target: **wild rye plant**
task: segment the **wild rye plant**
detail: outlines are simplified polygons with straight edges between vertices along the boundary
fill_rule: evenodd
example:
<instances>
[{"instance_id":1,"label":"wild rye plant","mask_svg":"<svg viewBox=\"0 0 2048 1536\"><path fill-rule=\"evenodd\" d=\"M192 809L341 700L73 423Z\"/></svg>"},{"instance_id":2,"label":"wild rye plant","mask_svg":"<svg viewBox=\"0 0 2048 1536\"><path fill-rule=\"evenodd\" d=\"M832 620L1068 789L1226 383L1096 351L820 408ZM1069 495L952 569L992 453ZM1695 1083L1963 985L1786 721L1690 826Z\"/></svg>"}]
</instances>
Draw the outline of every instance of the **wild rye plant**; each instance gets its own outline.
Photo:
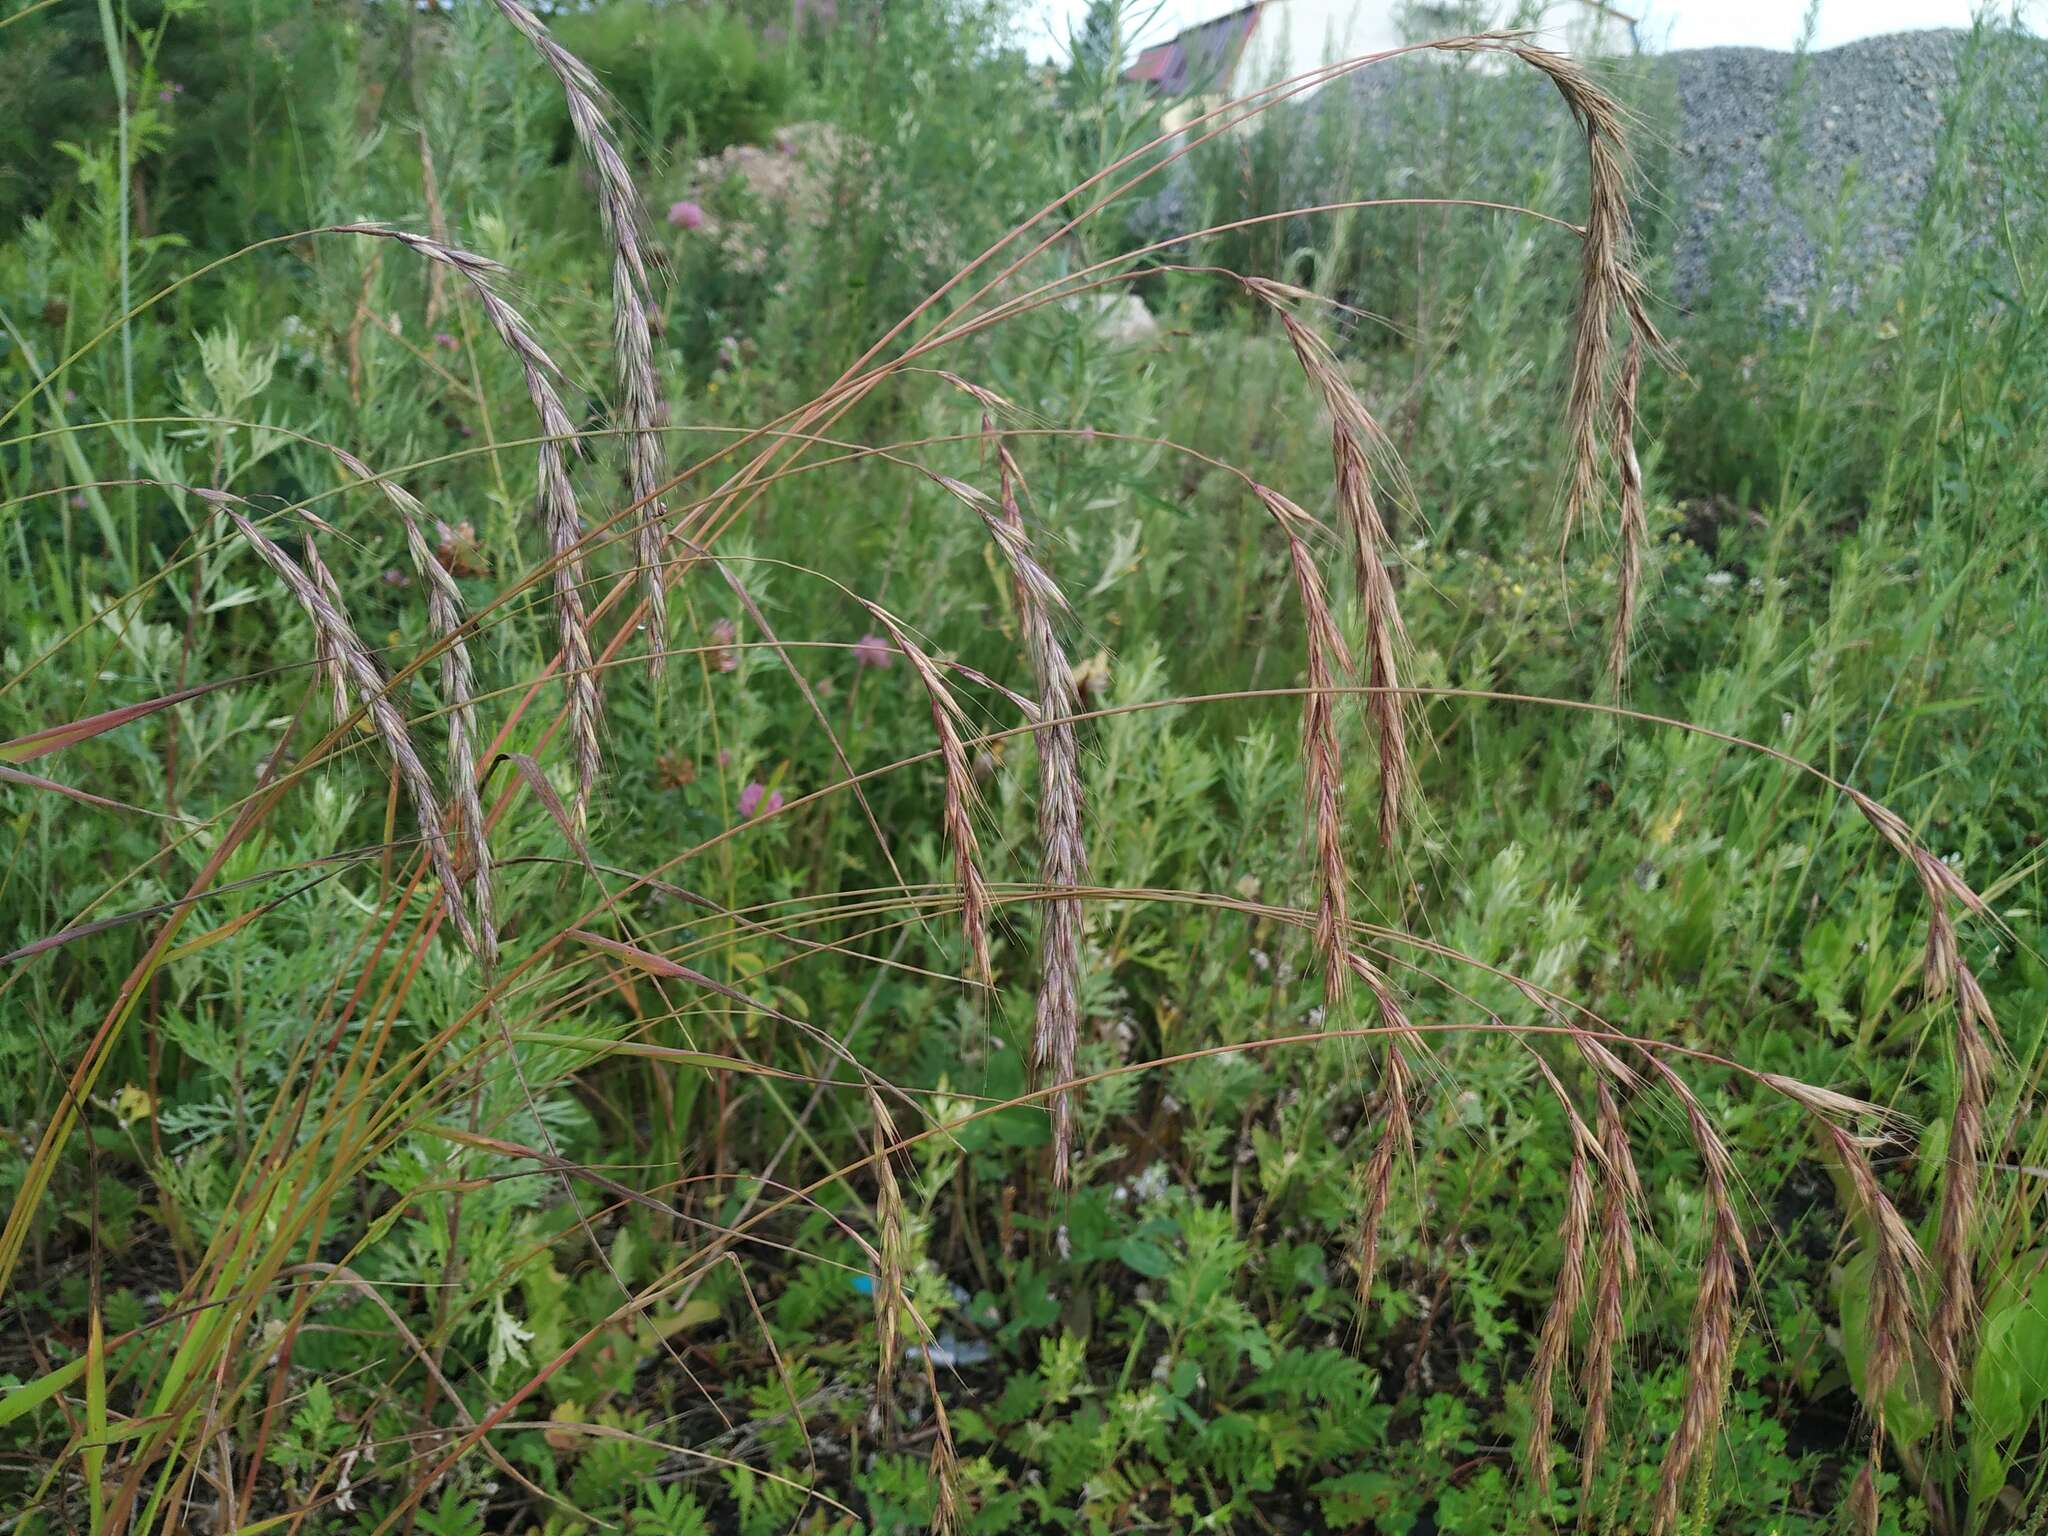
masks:
<instances>
[{"instance_id":1,"label":"wild rye plant","mask_svg":"<svg viewBox=\"0 0 2048 1536\"><path fill-rule=\"evenodd\" d=\"M835 437L864 399L941 364L971 336L1134 276L1129 252L1027 288L1028 262L1170 161L1308 87L1380 61L1353 61L1226 106L1094 175L958 274L811 401L700 459L668 467L649 321L652 274L636 191L595 80L517 0L495 0L565 94L611 247L612 417L605 434L578 428L562 372L507 294L510 274L448 240L381 224L337 223L316 237L390 243L458 280L525 382L547 558L486 607L469 612L426 532L431 513L397 478L339 445L313 444L396 516L427 611L428 644L390 671L367 642L337 560L350 520L316 501L263 510L217 486L176 487L208 509L207 546L260 560L310 626L330 719L292 721L246 800L166 834L203 852L74 1064L60 1111L38 1137L0 1243L0 1288L14 1284L50 1179L153 979L172 961L236 939L262 909L201 929L194 918L277 806L340 752L375 751L392 771L394 836L377 912L272 1098L176 1308L143 1329L162 1341L144 1380L119 1381L97 1311L88 1350L9 1395L9 1419L62 1400L70 1434L40 1488L102 1529L174 1528L204 1505L217 1529L245 1529L351 1509L371 1485L389 1493L375 1530L413 1522L452 1469L479 1458L544 1511L562 1499L497 1450L495 1432L542 1423L550 1435L652 1441L637 1431L543 1412L549 1379L732 1271L778 1219L811 1206L843 1229L864 1255L879 1344L872 1434L893 1435L897 1378L916 1344L938 1526L972 1516L933 1338L917 1309L901 1160L999 1112L1040 1104L1050 1119L1045 1202L1054 1213L1074 1173L1077 1103L1163 1061L1079 1068L1091 905L1199 900L1307 933L1328 1006L1319 1029L1256 1041L1262 1051L1345 1043L1366 1117L1352 1253L1359 1316L1369 1313L1393 1188L1415 1159L1415 1105L1436 1070L1431 1036L1478 1031L1521 1041L1569 1128L1562 1258L1535 1349L1524 1474L1547 1490L1556 1469L1554 1398L1577 1382L1582 1496L1616 1443L1609 1412L1645 1212L1635 1148L1677 1125L1696 1156L1703 1225L1681 1407L1647 1507L1619 1512L1624 1527L1674 1529L1720 1425L1751 1254L1739 1166L1689 1078L1704 1067L1733 1073L1810 1124L1845 1177L1868 1266L1868 1459L1850 1494L1859 1528L1876 1530L1891 1386L1928 1361L1945 1418L1966 1384L1978 1301L1976 1249L1987 1096L2002 1041L1956 925L1990 909L1894 812L1855 786L1766 746L1705 733L1784 763L1851 804L1920 885L1927 937L1921 987L1951 1005L1959 1083L1932 1255L1925 1255L1871 1160L1890 1122L1881 1108L1672 1040L1659 1020L1608 1019L1530 977L1508 976L1527 1013L1442 1023L1415 1018L1411 994L1485 965L1415 930L1360 920L1344 715L1367 722L1381 859L1397 859L1418 815L1414 718L1431 697L1552 708L1666 732L1696 729L1616 704L1526 699L1413 682L1391 513L1422 519L1391 439L1316 323L1314 294L1258 273L1220 273L1271 313L1300 369L1300 404L1330 444L1335 531L1251 466L1222 466L1282 541L1307 659L1303 685L1245 692L1297 702L1311 909L1224 892L1161 892L1091 885L1086 737L1117 711L1089 703L1067 644L1067 600L1030 460L1048 433L986 383L943 372L979 414L984 484L927 467L927 441L868 445ZM724 553L744 519L789 480L869 458L930 481L984 531L1020 649L1013 682L958 665L877 598L852 594L923 694L937 744L884 769L843 765L839 783L790 801L761 786L742 823L645 870L601 873L588 810L604 794L604 697L675 651L670 599L712 581L732 594L815 712L801 648L777 638L745 560ZM746 892L723 903L680 888L692 859L813 805L872 824L863 783L934 761L950 881L879 890L859 915L881 927L958 923L968 994L992 984L991 926L1037 912L1032 1091L963 1111L892 1084L770 990L740 990L708 973L711 947L766 933L813 942ZM446 1307L474 1294L495 1351L522 1347L495 1277L467 1273L456 1232L506 1169L548 1177L618 1294L612 1310L486 1409L464 1403L433 1339L388 1316L428 1384L418 1435L370 1460L367 1442L323 1455L297 1508L273 1509L258 1472L290 1424L286 1361L326 1295L378 1292L355 1266L407 1210L446 1222ZM1627 680L1647 536L1636 402L1647 368L1667 361L1634 252L1623 113L1584 70L1517 37L1487 34L1426 46L1499 55L1548 79L1583 136L1588 168L1570 385L1562 417L1564 530L1611 517L1620 557L1606 664L1616 686ZM759 1076L849 1098L868 1127L866 1154L792 1189L768 1179L708 1228L664 1186L640 1187L558 1154L535 1087L612 1054L717 1078ZM511 910L498 897L513 811L530 799L558 862L587 873L601 895L574 915ZM1036 846L1030 875L989 865L976 756L1008 744L1036 758ZM808 1042L817 1072L649 1037L709 995ZM687 1258L638 1285L620 1276L580 1199L591 1194L700 1232ZM351 1243L329 1244L328 1219L351 1185L416 1136L453 1148L450 1175L419 1180ZM496 697L478 688L477 641L544 603L558 652L543 673ZM126 704L6 744L5 763L29 764L186 702L177 695ZM591 996L642 989L658 1000L638 1031L594 1043L552 1026ZM416 1039L407 996L451 944L469 958L456 1020ZM572 462L609 434L625 439L626 491L595 520ZM679 892L723 937L638 932L630 898ZM563 789L514 733L554 712L538 742L571 765ZM257 1330L263 1301L289 1286L289 1321ZM85 933L85 920L10 959L26 964ZM65 794L58 782L10 765L13 782ZM1351 612L1333 597L1335 564L1350 572ZM836 1510L823 1489L760 1473ZM1196 1045L1174 1061L1248 1048ZM410 712L431 676L437 707Z\"/></svg>"}]
</instances>

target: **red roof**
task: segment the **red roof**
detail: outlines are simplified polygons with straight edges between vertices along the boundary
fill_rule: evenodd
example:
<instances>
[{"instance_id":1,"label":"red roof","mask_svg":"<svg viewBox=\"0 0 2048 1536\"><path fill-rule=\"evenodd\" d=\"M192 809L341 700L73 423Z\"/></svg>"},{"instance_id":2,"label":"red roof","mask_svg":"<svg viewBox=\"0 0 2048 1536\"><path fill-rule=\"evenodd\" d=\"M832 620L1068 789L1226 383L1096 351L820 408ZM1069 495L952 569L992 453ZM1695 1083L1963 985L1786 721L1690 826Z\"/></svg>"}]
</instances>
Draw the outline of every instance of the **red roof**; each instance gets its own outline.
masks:
<instances>
[{"instance_id":1,"label":"red roof","mask_svg":"<svg viewBox=\"0 0 2048 1536\"><path fill-rule=\"evenodd\" d=\"M1167 69L1170 61L1179 46L1178 39L1155 45L1142 51L1134 63L1125 73L1124 79L1138 83L1152 83L1160 79Z\"/></svg>"},{"instance_id":2,"label":"red roof","mask_svg":"<svg viewBox=\"0 0 2048 1536\"><path fill-rule=\"evenodd\" d=\"M1185 30L1170 41L1145 49L1124 76L1125 80L1151 85L1162 94L1177 96L1227 82L1257 24L1263 0L1255 0L1237 11Z\"/></svg>"}]
</instances>

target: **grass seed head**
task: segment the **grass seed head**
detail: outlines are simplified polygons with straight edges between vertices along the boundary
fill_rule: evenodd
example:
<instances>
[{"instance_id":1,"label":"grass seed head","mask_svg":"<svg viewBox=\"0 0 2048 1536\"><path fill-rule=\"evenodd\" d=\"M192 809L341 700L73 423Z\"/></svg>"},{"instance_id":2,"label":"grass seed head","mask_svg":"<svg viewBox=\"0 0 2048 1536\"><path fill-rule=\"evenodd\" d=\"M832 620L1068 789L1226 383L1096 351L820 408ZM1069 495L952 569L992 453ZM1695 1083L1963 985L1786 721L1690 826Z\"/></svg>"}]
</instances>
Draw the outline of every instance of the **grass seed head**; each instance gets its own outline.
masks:
<instances>
[{"instance_id":1,"label":"grass seed head","mask_svg":"<svg viewBox=\"0 0 2048 1536\"><path fill-rule=\"evenodd\" d=\"M317 651L341 679L340 718L347 716L347 692L352 692L404 783L424 845L443 888L443 902L461 941L482 966L490 962L481 936L473 921L451 853L434 784L403 717L346 612L337 584L324 566L310 537L304 545L317 578L268 537L245 513L240 499L220 492L201 491L202 497L220 508L248 544L281 581L313 625Z\"/></svg>"},{"instance_id":2,"label":"grass seed head","mask_svg":"<svg viewBox=\"0 0 2048 1536\"><path fill-rule=\"evenodd\" d=\"M579 830L586 820L588 804L603 769L599 737L602 703L592 657L589 616L583 598L582 519L567 468L567 456L580 437L555 387L561 373L533 336L522 315L499 294L494 283L505 275L499 264L414 232L385 225L363 223L335 226L339 231L393 240L462 276L479 302L492 329L516 359L541 429L536 510L549 546L558 637L561 646L569 732L578 776L572 811Z\"/></svg>"},{"instance_id":3,"label":"grass seed head","mask_svg":"<svg viewBox=\"0 0 2048 1536\"><path fill-rule=\"evenodd\" d=\"M594 173L600 217L612 247L613 357L627 431L630 498L636 506L633 525L640 582L649 611L650 669L658 677L663 669L668 630L665 581L664 512L658 493L664 477L664 453L659 429L662 395L653 360L651 315L656 312L643 245L644 208L607 116L603 91L591 71L555 39L538 16L517 0L495 0L498 9L528 40L562 87L573 133Z\"/></svg>"},{"instance_id":4,"label":"grass seed head","mask_svg":"<svg viewBox=\"0 0 2048 1536\"><path fill-rule=\"evenodd\" d=\"M1640 1200L1639 1183L1619 1105L1606 1078L1596 1077L1597 1112L1596 1133L1601 1151L1600 1241L1596 1260L1591 1315L1581 1377L1585 1408L1581 1455L1581 1503L1590 1503L1594 1476L1606 1445L1614 1363L1625 1336L1626 1288L1635 1276L1632 1211Z\"/></svg>"},{"instance_id":5,"label":"grass seed head","mask_svg":"<svg viewBox=\"0 0 2048 1536\"><path fill-rule=\"evenodd\" d=\"M1651 1536L1664 1536L1677 1522L1686 1479L1703 1452L1708 1452L1722 1419L1733 1347L1740 1268L1748 1262L1747 1248L1732 1200L1733 1165L1731 1156L1694 1095L1667 1065L1652 1055L1648 1064L1679 1098L1703 1169L1702 1193L1707 1215L1707 1247L1701 1262L1690 1325L1686 1388L1677 1426L1667 1445L1651 1519Z\"/></svg>"},{"instance_id":6,"label":"grass seed head","mask_svg":"<svg viewBox=\"0 0 2048 1536\"><path fill-rule=\"evenodd\" d=\"M448 711L447 777L462 864L466 865L480 945L487 968L495 964L497 948L493 870L476 768L476 688L473 661L464 635L463 600L454 578L436 556L425 535L426 513L416 498L390 478L375 475L351 453L336 448L335 454L349 474L376 486L399 516L411 564L427 595L429 630L442 648L440 674Z\"/></svg>"},{"instance_id":7,"label":"grass seed head","mask_svg":"<svg viewBox=\"0 0 2048 1536\"><path fill-rule=\"evenodd\" d=\"M1571 1116L1573 1151L1567 1171L1564 1221L1561 1230L1561 1253L1557 1277L1541 1328L1530 1376L1531 1423L1526 1442L1526 1464L1538 1487L1547 1493L1551 1487L1550 1446L1553 1417L1553 1378L1565 1362L1572 1327L1585 1294L1584 1268L1592 1217L1593 1184L1591 1168L1594 1160L1589 1136L1575 1115Z\"/></svg>"},{"instance_id":8,"label":"grass seed head","mask_svg":"<svg viewBox=\"0 0 2048 1536\"><path fill-rule=\"evenodd\" d=\"M1081 943L1084 924L1078 889L1088 869L1082 831L1082 794L1076 729L1072 718L1081 707L1072 669L1053 624L1052 612L1066 608L1060 591L1031 548L1016 493L1020 478L1004 451L999 502L956 482L944 482L980 513L1010 571L1022 638L1036 683L1037 726L1033 733L1040 770L1038 818L1041 898L1040 974L1033 1043L1033 1065L1057 1086L1072 1081L1079 1033ZM1052 1179L1056 1188L1065 1188L1071 1179L1074 1131L1072 1090L1061 1086L1048 1103L1052 1126Z\"/></svg>"}]
</instances>

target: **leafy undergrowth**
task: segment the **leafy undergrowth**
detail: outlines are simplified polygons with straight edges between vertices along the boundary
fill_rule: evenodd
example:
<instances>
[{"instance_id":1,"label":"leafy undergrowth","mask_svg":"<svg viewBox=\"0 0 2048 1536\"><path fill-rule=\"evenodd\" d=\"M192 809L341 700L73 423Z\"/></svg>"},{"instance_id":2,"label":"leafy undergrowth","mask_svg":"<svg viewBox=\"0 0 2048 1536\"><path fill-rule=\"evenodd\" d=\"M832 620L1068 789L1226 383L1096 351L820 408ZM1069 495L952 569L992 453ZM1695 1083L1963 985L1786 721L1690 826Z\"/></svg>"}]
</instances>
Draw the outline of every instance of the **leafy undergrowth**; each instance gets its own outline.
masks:
<instances>
[{"instance_id":1,"label":"leafy undergrowth","mask_svg":"<svg viewBox=\"0 0 2048 1536\"><path fill-rule=\"evenodd\" d=\"M0 1117L6 1124L0 1498L13 1530L399 1531L1308 1530L2023 1530L2043 1501L2048 1292L2043 1290L2039 788L2048 769L2048 611L2042 590L2048 243L2033 117L2000 95L2010 36L1974 39L1916 252L1842 308L1769 322L1737 277L1667 326L1685 370L1644 377L1642 538L1630 547L1623 432L1598 424L1600 493L1559 558L1588 172L1569 114L1417 137L1344 194L1524 202L1569 226L1465 207L1380 208L1287 222L1315 259L1259 273L1227 237L1129 259L1144 182L985 295L1013 312L939 343L954 303L1174 147L1098 48L1046 88L979 7L920 4L785 44L744 11L673 25L676 58L755 85L704 122L619 62L651 307L637 341L562 81L492 6L421 18L246 4L129 11L126 124L76 108L79 143L0 255L9 348L0 354L1 808ZM1187 229L1265 212L1255 173L1291 130L1277 107L1180 183ZM1356 408L1402 629L1394 722L1343 428ZM1141 291L1163 329L1133 341L1033 288L1095 265ZM668 530L665 628L637 609L638 453L658 443ZM775 109L834 130L762 146L790 177L703 185L700 156ZM53 60L47 92L107 69L97 17L12 22ZM573 631L603 692L587 809L559 648ZM534 403L540 356L579 445L569 540ZM1015 226L1031 232L870 357L875 339ZM1384 847L1377 809L1396 723L1415 766ZM1607 649L1628 586L1643 596L1618 697ZM1347 274L1334 293L1247 285L1244 277ZM633 36L641 6L586 29ZM660 394L634 403L636 346Z\"/></svg>"}]
</instances>

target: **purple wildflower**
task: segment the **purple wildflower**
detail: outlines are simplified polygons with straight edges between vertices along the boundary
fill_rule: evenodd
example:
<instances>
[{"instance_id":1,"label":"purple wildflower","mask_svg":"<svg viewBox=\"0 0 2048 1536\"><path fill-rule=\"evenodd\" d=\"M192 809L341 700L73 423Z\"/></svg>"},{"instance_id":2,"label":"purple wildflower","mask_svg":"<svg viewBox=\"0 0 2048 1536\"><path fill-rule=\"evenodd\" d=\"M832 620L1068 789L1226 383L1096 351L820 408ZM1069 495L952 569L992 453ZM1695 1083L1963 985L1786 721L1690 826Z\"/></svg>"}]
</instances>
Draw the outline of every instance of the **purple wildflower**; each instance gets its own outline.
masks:
<instances>
[{"instance_id":1,"label":"purple wildflower","mask_svg":"<svg viewBox=\"0 0 2048 1536\"><path fill-rule=\"evenodd\" d=\"M456 338L450 333L443 331L436 331L433 337L433 341L436 346L446 350L456 350L459 344Z\"/></svg>"},{"instance_id":2,"label":"purple wildflower","mask_svg":"<svg viewBox=\"0 0 2048 1536\"><path fill-rule=\"evenodd\" d=\"M893 664L894 647L884 637L868 632L862 636L852 648L857 665L866 668L886 669Z\"/></svg>"},{"instance_id":3,"label":"purple wildflower","mask_svg":"<svg viewBox=\"0 0 2048 1536\"><path fill-rule=\"evenodd\" d=\"M736 644L738 636L736 624L730 618L722 618L713 622L709 632L712 643L711 655L717 670L722 673L731 673L739 667L740 659Z\"/></svg>"},{"instance_id":4,"label":"purple wildflower","mask_svg":"<svg viewBox=\"0 0 2048 1536\"><path fill-rule=\"evenodd\" d=\"M769 815L782 810L784 800L780 790L770 790L758 782L749 782L741 791L737 802L742 818L751 819L764 809Z\"/></svg>"},{"instance_id":5,"label":"purple wildflower","mask_svg":"<svg viewBox=\"0 0 2048 1536\"><path fill-rule=\"evenodd\" d=\"M706 215L701 205L694 201L685 199L673 203L668 210L667 221L672 227L688 230L700 229L705 221Z\"/></svg>"}]
</instances>

